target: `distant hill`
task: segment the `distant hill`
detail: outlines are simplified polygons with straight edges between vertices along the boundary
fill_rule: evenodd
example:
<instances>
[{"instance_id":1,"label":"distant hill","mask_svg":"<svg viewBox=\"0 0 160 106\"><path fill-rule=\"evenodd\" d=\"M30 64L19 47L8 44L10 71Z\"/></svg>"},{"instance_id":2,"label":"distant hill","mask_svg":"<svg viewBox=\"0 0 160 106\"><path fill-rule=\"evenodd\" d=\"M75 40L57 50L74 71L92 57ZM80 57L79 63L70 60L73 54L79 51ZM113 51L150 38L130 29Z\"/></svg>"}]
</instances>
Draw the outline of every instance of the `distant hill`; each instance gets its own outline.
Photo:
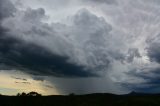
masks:
<instances>
[{"instance_id":1,"label":"distant hill","mask_svg":"<svg viewBox=\"0 0 160 106\"><path fill-rule=\"evenodd\" d=\"M151 94L141 93L131 92L131 93L124 95L119 95L104 93L98 93L82 95L77 95L73 94L67 95L60 95L42 96L34 96L36 95L30 96L0 96L0 106L160 106L160 94Z\"/></svg>"}]
</instances>

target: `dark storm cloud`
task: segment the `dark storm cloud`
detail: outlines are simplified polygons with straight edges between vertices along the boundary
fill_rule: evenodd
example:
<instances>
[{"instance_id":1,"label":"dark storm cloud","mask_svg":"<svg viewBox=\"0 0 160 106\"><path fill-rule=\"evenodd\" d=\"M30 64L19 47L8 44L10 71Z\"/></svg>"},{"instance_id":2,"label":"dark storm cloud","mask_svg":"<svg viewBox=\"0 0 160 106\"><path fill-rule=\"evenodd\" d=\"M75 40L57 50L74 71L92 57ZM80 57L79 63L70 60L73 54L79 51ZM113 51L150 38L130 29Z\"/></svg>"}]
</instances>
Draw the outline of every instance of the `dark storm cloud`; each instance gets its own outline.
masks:
<instances>
[{"instance_id":1,"label":"dark storm cloud","mask_svg":"<svg viewBox=\"0 0 160 106\"><path fill-rule=\"evenodd\" d=\"M159 92L160 86L159 88L160 84L158 83L144 83L140 84L142 83L135 84L121 83L121 85L131 90L132 91L134 91L144 93L142 92L147 93L159 93Z\"/></svg>"},{"instance_id":2,"label":"dark storm cloud","mask_svg":"<svg viewBox=\"0 0 160 106\"><path fill-rule=\"evenodd\" d=\"M21 70L34 74L38 74L60 76L70 76L85 77L95 75L90 73L88 71L83 68L85 67L78 66L67 62L67 57L64 57L56 55L53 54L43 48L37 46L32 44L24 43L23 41L19 41L11 38L4 37L2 38L1 36L0 43L0 54L1 56L0 63L13 68L10 69L13 69Z\"/></svg>"},{"instance_id":3,"label":"dark storm cloud","mask_svg":"<svg viewBox=\"0 0 160 106\"><path fill-rule=\"evenodd\" d=\"M127 75L131 76L135 76L138 80L139 78L144 80L142 81L144 82L130 83L121 83L121 85L126 87L132 90L139 92L150 92L154 93L159 92L160 78L160 67L150 67L142 69L140 70L142 71L138 72L135 70L128 72Z\"/></svg>"},{"instance_id":4,"label":"dark storm cloud","mask_svg":"<svg viewBox=\"0 0 160 106\"><path fill-rule=\"evenodd\" d=\"M160 85L160 67L156 67L158 68L151 69L150 72L151 76L147 76L147 74L145 77L145 74L140 76L142 76L142 78L144 78L147 82L145 83L149 84L153 85L151 84L156 85L158 85L156 86Z\"/></svg>"},{"instance_id":5,"label":"dark storm cloud","mask_svg":"<svg viewBox=\"0 0 160 106\"><path fill-rule=\"evenodd\" d=\"M8 34L9 30L4 28L0 25L0 68L3 69L8 69L8 70L12 69L24 71L32 74L39 75L51 75L55 76L72 77L83 77L94 76L96 75L89 72L89 71L85 69L85 67L71 63L68 62L68 57L66 56L60 56L51 52L43 47L37 45L33 43L27 42L23 40L17 39L17 38L10 35ZM45 15L44 16L45 12L44 9L40 8L35 10L28 8L25 12L24 17L22 21L26 21L29 22L34 23L37 25L41 24L40 21ZM1 0L1 7L0 14L1 16L0 21L4 18L11 16L12 16L13 13L15 8L14 7L8 0ZM45 32L37 29L36 26L32 26L34 27L31 27L31 32L26 34L26 36L30 36L31 34L35 33L40 36L41 35L45 35Z\"/></svg>"},{"instance_id":6,"label":"dark storm cloud","mask_svg":"<svg viewBox=\"0 0 160 106\"><path fill-rule=\"evenodd\" d=\"M151 61L155 61L159 63L160 63L160 43L156 42L156 43L151 44L149 48L148 49L148 54L151 60Z\"/></svg>"},{"instance_id":7,"label":"dark storm cloud","mask_svg":"<svg viewBox=\"0 0 160 106\"><path fill-rule=\"evenodd\" d=\"M25 11L21 12L21 15L18 15L12 18L6 19L3 24L3 26L8 28L10 33L10 37L15 38L15 43L19 42L22 47L17 44L12 48L19 48L11 51L21 57L22 59L31 63L33 62L38 63L33 59L40 56L44 60L49 62L45 64L42 65L49 68L46 71L56 67L52 64L51 59L55 60L54 64L59 67L59 60L61 64L61 68L68 70L68 68L73 71L73 69L75 74L79 74L81 76L87 76L87 73L96 73L97 70L105 70L109 66L110 62L110 58L116 58L121 57L115 55L119 53L114 53L114 57L111 50L105 50L106 46L106 40L105 35L109 35L109 33L112 29L111 25L108 24L102 17L98 17L86 9L82 9L75 14L72 18L72 26L70 27L64 24L52 23L52 25L47 24L40 21L45 17L45 13L44 9L40 8L36 9L31 9L29 8ZM35 54L25 50L35 51L36 52L41 50L41 47L45 51L47 51L51 54L43 54L43 57L39 52ZM28 61L27 57L29 55L35 57ZM61 74L72 74L68 71L67 71ZM20 60L19 56L16 61L24 63ZM20 50L25 53L18 52L20 48L24 50ZM42 66L36 65L42 70L43 70ZM77 67L72 67L73 64ZM36 59L41 62L39 58ZM10 27L12 23L13 27ZM21 44L23 42L27 42L26 43ZM29 44L31 44L31 49ZM82 69L84 73L81 72ZM19 25L15 24L19 23ZM22 58L25 56L26 58ZM65 61L64 63L61 61ZM49 55L52 54L52 56ZM34 61L30 62L32 60Z\"/></svg>"},{"instance_id":8,"label":"dark storm cloud","mask_svg":"<svg viewBox=\"0 0 160 106\"><path fill-rule=\"evenodd\" d=\"M126 73L127 75L131 76L135 76L135 77L144 79L145 83L150 83L154 84L155 82L155 85L160 78L160 66L149 66L147 67L146 65L146 67L139 69L142 71L138 71L135 69Z\"/></svg>"}]
</instances>

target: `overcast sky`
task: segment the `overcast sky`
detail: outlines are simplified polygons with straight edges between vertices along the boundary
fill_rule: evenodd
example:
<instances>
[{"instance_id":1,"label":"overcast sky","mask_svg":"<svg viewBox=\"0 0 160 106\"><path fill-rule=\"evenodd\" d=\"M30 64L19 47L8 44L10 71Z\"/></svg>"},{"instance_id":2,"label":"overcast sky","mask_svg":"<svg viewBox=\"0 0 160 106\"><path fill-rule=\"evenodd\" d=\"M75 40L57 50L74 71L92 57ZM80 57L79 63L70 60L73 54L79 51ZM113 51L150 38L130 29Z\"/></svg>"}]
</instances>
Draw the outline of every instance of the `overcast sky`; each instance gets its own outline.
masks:
<instances>
[{"instance_id":1,"label":"overcast sky","mask_svg":"<svg viewBox=\"0 0 160 106\"><path fill-rule=\"evenodd\" d=\"M159 84L160 74L160 13L160 0L79 0L0 0L0 77L0 86L0 93L9 94L14 94L18 92L34 90L43 94L68 94L73 92L79 94L99 92L103 92L119 94L126 93L133 91L142 92L160 92ZM18 87L9 86L10 82ZM8 82L4 83L7 78ZM47 93L46 89L49 89Z\"/></svg>"}]
</instances>

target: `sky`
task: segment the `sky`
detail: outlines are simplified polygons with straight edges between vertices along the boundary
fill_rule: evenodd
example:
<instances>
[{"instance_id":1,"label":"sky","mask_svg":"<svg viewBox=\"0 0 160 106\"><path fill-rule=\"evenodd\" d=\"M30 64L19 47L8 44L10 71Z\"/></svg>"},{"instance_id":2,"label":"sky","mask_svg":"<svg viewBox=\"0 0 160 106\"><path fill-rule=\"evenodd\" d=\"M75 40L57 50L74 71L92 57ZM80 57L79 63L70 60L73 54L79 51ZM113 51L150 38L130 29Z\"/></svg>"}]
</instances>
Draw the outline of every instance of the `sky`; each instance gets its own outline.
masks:
<instances>
[{"instance_id":1,"label":"sky","mask_svg":"<svg viewBox=\"0 0 160 106\"><path fill-rule=\"evenodd\" d=\"M125 94L132 91L141 92L156 93L160 92L159 80L160 78L160 21L160 0L79 0L0 0L0 94L14 95L20 92L26 92L35 91L45 95L60 95L72 93L80 94L93 93L104 93Z\"/></svg>"}]
</instances>

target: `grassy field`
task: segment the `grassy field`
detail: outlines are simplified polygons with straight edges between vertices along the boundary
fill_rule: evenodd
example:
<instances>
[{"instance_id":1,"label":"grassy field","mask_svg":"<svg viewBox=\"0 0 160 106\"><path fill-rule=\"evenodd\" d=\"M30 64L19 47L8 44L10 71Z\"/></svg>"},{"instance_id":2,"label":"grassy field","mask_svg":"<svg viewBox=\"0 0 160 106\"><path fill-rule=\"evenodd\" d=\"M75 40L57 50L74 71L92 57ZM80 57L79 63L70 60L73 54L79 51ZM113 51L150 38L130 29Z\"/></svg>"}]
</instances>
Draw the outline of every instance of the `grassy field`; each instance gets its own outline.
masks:
<instances>
[{"instance_id":1,"label":"grassy field","mask_svg":"<svg viewBox=\"0 0 160 106\"><path fill-rule=\"evenodd\" d=\"M0 106L160 106L160 95L157 94L153 95L121 95L103 94L91 94L87 95L79 95L61 96L34 96L36 97L30 96L0 96Z\"/></svg>"}]
</instances>

